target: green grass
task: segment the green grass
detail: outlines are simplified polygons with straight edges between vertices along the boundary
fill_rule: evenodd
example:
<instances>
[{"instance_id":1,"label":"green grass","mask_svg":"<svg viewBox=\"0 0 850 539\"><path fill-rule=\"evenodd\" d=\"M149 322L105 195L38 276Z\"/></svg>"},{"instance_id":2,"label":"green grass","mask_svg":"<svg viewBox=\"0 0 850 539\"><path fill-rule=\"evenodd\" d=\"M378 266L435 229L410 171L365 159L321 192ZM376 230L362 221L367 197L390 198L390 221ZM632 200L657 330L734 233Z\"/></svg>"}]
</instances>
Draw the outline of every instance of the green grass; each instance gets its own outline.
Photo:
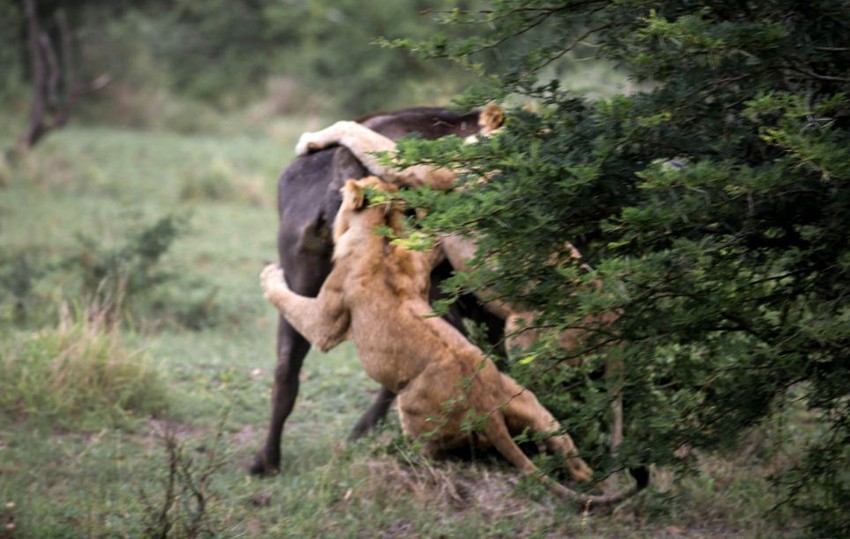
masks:
<instances>
[{"instance_id":1,"label":"green grass","mask_svg":"<svg viewBox=\"0 0 850 539\"><path fill-rule=\"evenodd\" d=\"M157 384L138 389L152 402L122 401L110 391L122 378L101 387L83 378L58 381L30 378L16 385L36 406L4 406L0 412L0 523L14 522L14 530L0 530L0 537L27 538L76 537L141 537L150 531L156 509L167 505L176 524L189 522L192 496L166 501L169 460L165 435L172 432L191 478L210 470L203 523L213 537L537 537L776 536L796 534L794 519L785 512L766 513L778 499L766 479L770 464L751 455L733 454L703 458L703 476L678 480L662 469L650 491L608 516L580 516L546 493L520 480L500 462L432 463L421 459L399 440L395 421L377 438L349 446L344 441L349 429L374 396L376 385L363 374L350 343L326 355L314 353L307 359L298 404L286 427L281 475L266 480L249 477L245 470L262 441L268 417L276 315L263 300L256 279L264 261L275 259L275 181L301 131L318 125L294 118L224 137L73 127L54 133L28 156L8 166L6 185L0 190L0 277L17 267L33 272L29 288L16 280L16 294L0 294L0 354L5 368L37 368L20 343L42 343L40 361L51 367L86 333L86 298L74 296L74 267L57 269L56 263L80 251L79 235L94 239L103 249L121 245L128 236L166 215L184 215L190 223L161 260L169 297L180 299L202 290L212 290L218 313L213 324L198 332L148 319L168 314L138 306L112 328L102 328L89 336L105 349L91 356L156 373ZM63 333L59 325L64 304L78 309L78 334ZM58 399L80 389L96 409L81 411ZM66 410L61 420L49 412L51 407ZM13 265L24 256L30 265ZM16 323L21 307L27 316Z\"/></svg>"}]
</instances>

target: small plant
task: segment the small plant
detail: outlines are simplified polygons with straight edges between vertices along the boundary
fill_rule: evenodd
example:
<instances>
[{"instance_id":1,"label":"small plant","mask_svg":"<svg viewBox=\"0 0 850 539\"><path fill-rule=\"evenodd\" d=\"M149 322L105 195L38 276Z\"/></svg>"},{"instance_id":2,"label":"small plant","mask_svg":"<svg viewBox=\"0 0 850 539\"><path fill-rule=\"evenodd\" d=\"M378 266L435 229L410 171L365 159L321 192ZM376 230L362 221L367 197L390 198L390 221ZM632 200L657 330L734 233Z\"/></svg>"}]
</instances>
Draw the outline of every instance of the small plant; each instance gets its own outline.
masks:
<instances>
[{"instance_id":1,"label":"small plant","mask_svg":"<svg viewBox=\"0 0 850 539\"><path fill-rule=\"evenodd\" d=\"M132 415L157 414L166 408L166 392L158 371L150 361L140 353L126 350L116 328L106 323L104 312L89 312L64 313L58 327L36 333L15 347L0 350L0 366L4 375L0 379L0 413L16 420L24 418L39 418L57 426L101 426L105 423L113 423Z\"/></svg>"},{"instance_id":2,"label":"small plant","mask_svg":"<svg viewBox=\"0 0 850 539\"><path fill-rule=\"evenodd\" d=\"M9 310L3 315L8 317L16 324L23 324L29 316L29 309L33 296L34 283L44 272L44 268L35 262L33 256L28 253L15 253L11 255L0 256L0 305L4 304L4 312L7 304Z\"/></svg>"},{"instance_id":3,"label":"small plant","mask_svg":"<svg viewBox=\"0 0 850 539\"><path fill-rule=\"evenodd\" d=\"M187 218L169 214L149 226L131 234L121 244L107 249L90 237L80 237L81 251L63 261L62 268L79 275L82 296L96 306L108 323L115 323L121 320L141 320L140 314L144 312L156 314L157 322L164 318L182 327L198 329L214 325L218 319L218 305L215 291L205 284L194 281L188 284L181 275L162 269L161 260L187 226ZM184 284L177 293L168 284Z\"/></svg>"},{"instance_id":4,"label":"small plant","mask_svg":"<svg viewBox=\"0 0 850 539\"><path fill-rule=\"evenodd\" d=\"M169 537L194 538L214 535L214 528L209 508L210 502L215 498L211 487L213 475L225 465L226 461L221 454L224 425L228 414L225 414L219 424L211 447L200 453L203 457L199 459L194 458L185 441L180 440L173 427L166 427L160 434L166 457L166 469L162 478L162 491L157 498L144 490L140 494L144 512L143 525L146 537L165 539Z\"/></svg>"},{"instance_id":5,"label":"small plant","mask_svg":"<svg viewBox=\"0 0 850 539\"><path fill-rule=\"evenodd\" d=\"M109 249L104 248L92 238L81 236L79 240L82 248L78 254L66 260L66 267L81 270L83 294L105 309L104 314L111 319L115 317L126 299L145 294L152 288L166 280L169 276L159 268L159 263L163 255L167 252L186 224L185 218L170 215L160 219L151 226L143 229L129 236L122 245Z\"/></svg>"}]
</instances>

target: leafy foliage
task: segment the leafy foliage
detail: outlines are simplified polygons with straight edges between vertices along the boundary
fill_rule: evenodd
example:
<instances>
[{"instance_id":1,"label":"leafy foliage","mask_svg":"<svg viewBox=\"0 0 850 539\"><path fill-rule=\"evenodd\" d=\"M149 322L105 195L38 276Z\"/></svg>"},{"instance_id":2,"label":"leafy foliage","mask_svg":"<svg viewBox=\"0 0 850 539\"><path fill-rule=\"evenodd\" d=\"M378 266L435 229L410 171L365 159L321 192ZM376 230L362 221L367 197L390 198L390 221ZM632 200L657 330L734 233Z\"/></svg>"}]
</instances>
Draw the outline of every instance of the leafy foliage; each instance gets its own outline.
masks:
<instances>
[{"instance_id":1,"label":"leafy foliage","mask_svg":"<svg viewBox=\"0 0 850 539\"><path fill-rule=\"evenodd\" d=\"M3 317L17 323L22 323L26 321L30 304L32 299L35 282L44 271L34 261L33 253L14 253L13 256L0 256L0 304L3 308L1 312Z\"/></svg>"},{"instance_id":2,"label":"leafy foliage","mask_svg":"<svg viewBox=\"0 0 850 539\"><path fill-rule=\"evenodd\" d=\"M109 325L127 321L135 328L153 329L169 325L198 331L218 323L223 319L216 288L193 273L179 272L169 268L163 261L177 239L188 228L188 219L174 215L167 215L150 224L132 230L115 246L86 235L79 235L73 252L56 260L39 251L10 252L8 256L0 256L0 317L19 326L33 326L55 318L55 302L79 303L93 309ZM55 285L61 282L61 291L57 297Z\"/></svg>"},{"instance_id":3,"label":"leafy foliage","mask_svg":"<svg viewBox=\"0 0 850 539\"><path fill-rule=\"evenodd\" d=\"M104 302L108 302L112 298L127 294L133 294L157 284L164 278L158 271L157 264L177 236L179 229L186 224L182 220L171 215L159 220L151 226L132 235L124 244L112 249L105 249L101 252L97 252L98 244L90 238L80 237L83 248L80 254L80 264L86 270L83 275L83 290L85 294L95 295Z\"/></svg>"},{"instance_id":4,"label":"leafy foliage","mask_svg":"<svg viewBox=\"0 0 850 539\"><path fill-rule=\"evenodd\" d=\"M431 193L412 195L414 203L430 207L425 228L473 235L479 242L479 263L473 276L459 276L454 286L486 287L540 311L536 324L552 330L583 327L590 332L582 350L569 353L545 343L530 366L539 373L560 372L546 389L533 387L557 405L562 387L577 375L585 387L602 389L589 375L593 365L613 353L623 355L629 435L612 466L640 462L673 465L688 464L678 448L715 448L734 443L746 429L764 420L793 387L801 387L822 428L799 462L794 492L820 492L797 500L817 501L819 519L812 520L821 534L846 535L850 522L841 508L848 503L846 484L823 479L848 465L850 376L848 306L850 200L847 149L850 142L850 2L808 2L644 1L504 0L484 13L455 13L450 20L487 24L493 31L465 41L434 41L401 45L485 69L477 55L529 34L539 36L538 48L489 77L489 85L465 96L466 103L507 96L536 103L536 110L513 110L503 132L471 148L455 141L406 143L404 150L411 161L459 166L468 172L465 190L446 195ZM544 69L581 43L590 41L597 57L616 63L647 90L592 102L562 90L558 80L546 80ZM585 423L604 416L605 399L590 399L571 423ZM586 315L613 310L621 314L613 328L587 323ZM591 269L584 270L568 256L567 239L579 247ZM577 354L585 359L578 370L557 362ZM482 183L481 172L496 170L499 174Z\"/></svg>"}]
</instances>

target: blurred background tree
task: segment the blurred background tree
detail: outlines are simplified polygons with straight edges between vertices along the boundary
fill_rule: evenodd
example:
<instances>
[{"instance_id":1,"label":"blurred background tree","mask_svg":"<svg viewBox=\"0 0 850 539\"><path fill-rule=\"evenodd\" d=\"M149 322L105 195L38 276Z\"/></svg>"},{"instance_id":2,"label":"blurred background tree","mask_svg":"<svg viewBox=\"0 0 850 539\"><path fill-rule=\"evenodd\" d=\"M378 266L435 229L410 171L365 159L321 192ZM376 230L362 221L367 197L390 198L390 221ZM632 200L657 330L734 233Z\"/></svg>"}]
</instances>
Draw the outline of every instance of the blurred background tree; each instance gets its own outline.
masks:
<instances>
[{"instance_id":1,"label":"blurred background tree","mask_svg":"<svg viewBox=\"0 0 850 539\"><path fill-rule=\"evenodd\" d=\"M0 38L6 46L1 51L0 96L5 109L30 114L30 125L23 137L26 146L33 144L49 128L64 124L72 110L74 119L136 127L156 127L163 123L183 131L204 129L203 111L226 112L250 110L255 120L274 114L324 114L351 118L374 111L418 104L448 103L449 97L469 84L476 76L448 61L426 61L410 54L378 46L378 38L424 38L435 32L434 12L450 8L470 8L475 2L451 2L443 0L406 0L391 2L345 0L331 3L314 0L214 0L207 2L151 0L133 1L0 0ZM460 27L449 33L459 38L467 31Z\"/></svg>"}]
</instances>

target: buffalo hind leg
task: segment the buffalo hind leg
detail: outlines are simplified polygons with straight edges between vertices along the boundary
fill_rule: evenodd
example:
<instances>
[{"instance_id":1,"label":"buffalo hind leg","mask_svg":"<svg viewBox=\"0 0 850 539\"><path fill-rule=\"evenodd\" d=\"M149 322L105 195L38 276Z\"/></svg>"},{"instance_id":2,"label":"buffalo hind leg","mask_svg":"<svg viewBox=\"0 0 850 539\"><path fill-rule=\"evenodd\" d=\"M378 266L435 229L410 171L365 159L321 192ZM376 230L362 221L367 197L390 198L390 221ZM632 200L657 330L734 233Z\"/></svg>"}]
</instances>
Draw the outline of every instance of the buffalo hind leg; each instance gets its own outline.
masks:
<instances>
[{"instance_id":1,"label":"buffalo hind leg","mask_svg":"<svg viewBox=\"0 0 850 539\"><path fill-rule=\"evenodd\" d=\"M385 418L396 396L393 392L383 387L381 387L375 401L354 426L349 436L350 441L356 440L372 432Z\"/></svg>"}]
</instances>

